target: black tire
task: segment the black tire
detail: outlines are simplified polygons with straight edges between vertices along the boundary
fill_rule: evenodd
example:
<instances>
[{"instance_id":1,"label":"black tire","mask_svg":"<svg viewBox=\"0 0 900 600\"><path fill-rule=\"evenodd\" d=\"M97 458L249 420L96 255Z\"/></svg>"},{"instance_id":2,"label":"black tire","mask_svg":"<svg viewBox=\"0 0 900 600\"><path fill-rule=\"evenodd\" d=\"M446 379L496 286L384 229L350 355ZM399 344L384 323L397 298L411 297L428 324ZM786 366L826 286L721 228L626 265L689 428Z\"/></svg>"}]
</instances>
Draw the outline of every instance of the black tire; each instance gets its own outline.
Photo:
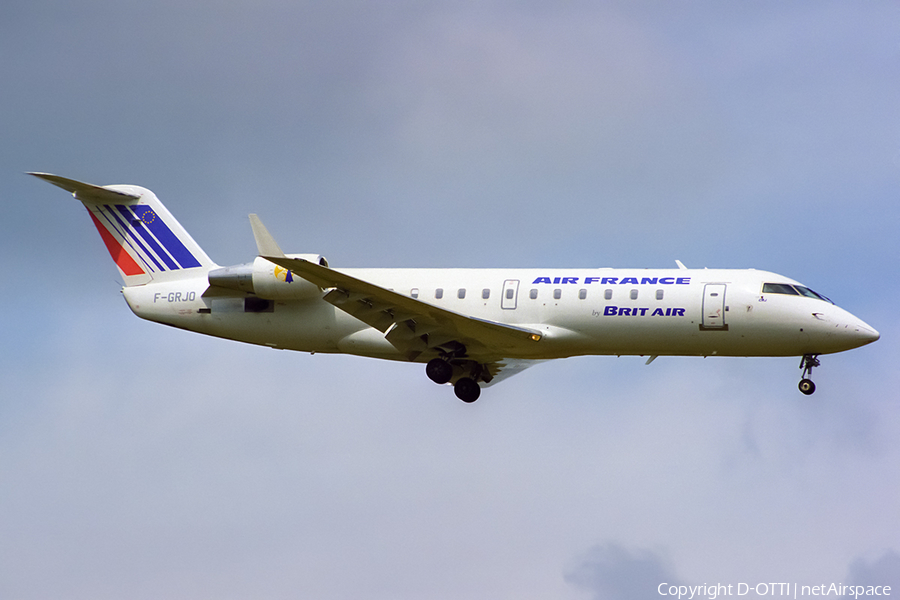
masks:
<instances>
[{"instance_id":1,"label":"black tire","mask_svg":"<svg viewBox=\"0 0 900 600\"><path fill-rule=\"evenodd\" d=\"M463 377L458 380L454 386L454 390L457 397L464 402L469 403L475 402L479 398L481 390L477 382L473 379L467 377Z\"/></svg>"},{"instance_id":2,"label":"black tire","mask_svg":"<svg viewBox=\"0 0 900 600\"><path fill-rule=\"evenodd\" d=\"M815 391L816 387L813 381L809 379L802 379L799 384L798 387L801 392L806 395L812 395Z\"/></svg>"},{"instance_id":3,"label":"black tire","mask_svg":"<svg viewBox=\"0 0 900 600\"><path fill-rule=\"evenodd\" d=\"M426 366L426 376L437 384L445 384L449 382L452 377L453 372L453 368L451 364L444 360L439 358L436 358L429 361Z\"/></svg>"}]
</instances>

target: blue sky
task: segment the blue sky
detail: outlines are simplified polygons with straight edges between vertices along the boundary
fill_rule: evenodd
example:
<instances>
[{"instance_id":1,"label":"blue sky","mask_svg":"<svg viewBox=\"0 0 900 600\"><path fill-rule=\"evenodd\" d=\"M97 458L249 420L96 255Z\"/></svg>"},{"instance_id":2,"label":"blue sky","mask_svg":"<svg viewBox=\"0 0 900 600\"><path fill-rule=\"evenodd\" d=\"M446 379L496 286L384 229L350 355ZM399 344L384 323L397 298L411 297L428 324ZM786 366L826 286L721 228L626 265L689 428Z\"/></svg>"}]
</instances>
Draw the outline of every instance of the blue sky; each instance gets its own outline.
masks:
<instances>
[{"instance_id":1,"label":"blue sky","mask_svg":"<svg viewBox=\"0 0 900 600\"><path fill-rule=\"evenodd\" d=\"M707 2L473 3L31 1L0 6L0 192L8 214L0 223L3 265L0 372L0 596L12 598L648 598L663 578L687 584L771 581L900 584L900 419L896 309L900 173L900 8L894 3ZM577 358L541 365L488 390L470 407L428 381L419 366L261 349L159 327L134 319L119 295L116 271L81 206L59 190L22 174L42 170L99 184L132 183L152 189L220 265L246 262L256 253L246 214L257 211L286 251L322 253L334 266L511 267L596 266L761 268L801 280L879 329L883 339L860 350L823 357L814 397L798 394L799 359L703 359Z\"/></svg>"}]
</instances>

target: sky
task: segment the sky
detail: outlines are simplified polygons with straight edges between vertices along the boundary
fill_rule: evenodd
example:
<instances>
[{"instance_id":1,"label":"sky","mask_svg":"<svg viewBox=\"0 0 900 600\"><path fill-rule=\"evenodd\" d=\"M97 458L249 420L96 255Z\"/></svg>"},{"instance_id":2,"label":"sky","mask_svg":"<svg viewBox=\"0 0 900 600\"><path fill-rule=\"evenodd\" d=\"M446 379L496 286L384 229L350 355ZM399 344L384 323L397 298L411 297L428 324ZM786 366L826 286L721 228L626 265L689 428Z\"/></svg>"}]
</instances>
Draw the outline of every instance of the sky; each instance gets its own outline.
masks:
<instances>
[{"instance_id":1,"label":"sky","mask_svg":"<svg viewBox=\"0 0 900 600\"><path fill-rule=\"evenodd\" d=\"M640 599L659 597L658 586L777 582L900 586L900 328L895 312L900 250L900 6L893 2L403 2L16 0L0 3L0 174L2 270L0 373L0 597L12 599L291 599ZM82 207L64 192L23 174L39 170L98 184L131 183L152 189L215 261L225 266L249 261L257 253L246 214L258 213L285 251L323 254L336 267L666 267L759 268L802 281L881 331L876 344L821 359L814 397L799 394L799 358L661 358L648 367L640 357L581 357L542 364L489 389L471 406L430 382L419 365L258 348L161 327L134 318L121 297L117 272Z\"/></svg>"}]
</instances>

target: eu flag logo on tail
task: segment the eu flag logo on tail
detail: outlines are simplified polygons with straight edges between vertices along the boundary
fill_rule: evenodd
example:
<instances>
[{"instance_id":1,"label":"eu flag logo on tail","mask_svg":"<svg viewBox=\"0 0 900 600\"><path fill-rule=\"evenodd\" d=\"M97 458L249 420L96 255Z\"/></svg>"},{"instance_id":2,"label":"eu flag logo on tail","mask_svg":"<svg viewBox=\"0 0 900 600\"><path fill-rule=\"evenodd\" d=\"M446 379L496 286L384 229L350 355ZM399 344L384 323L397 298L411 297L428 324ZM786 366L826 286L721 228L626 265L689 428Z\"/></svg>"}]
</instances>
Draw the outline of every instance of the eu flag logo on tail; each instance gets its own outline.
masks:
<instances>
[{"instance_id":1,"label":"eu flag logo on tail","mask_svg":"<svg viewBox=\"0 0 900 600\"><path fill-rule=\"evenodd\" d=\"M149 209L144 211L140 218L140 219L145 225L150 226L156 219L157 215L153 210Z\"/></svg>"}]
</instances>

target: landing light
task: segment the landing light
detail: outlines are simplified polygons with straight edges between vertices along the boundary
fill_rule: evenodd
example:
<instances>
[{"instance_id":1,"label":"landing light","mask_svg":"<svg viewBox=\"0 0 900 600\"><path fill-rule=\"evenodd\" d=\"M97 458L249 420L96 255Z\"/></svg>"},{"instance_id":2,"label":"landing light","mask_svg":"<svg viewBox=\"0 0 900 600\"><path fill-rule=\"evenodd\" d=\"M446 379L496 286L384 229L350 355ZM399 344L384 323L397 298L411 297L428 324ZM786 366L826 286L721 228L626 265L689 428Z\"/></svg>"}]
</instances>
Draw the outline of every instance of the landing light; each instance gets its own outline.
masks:
<instances>
[{"instance_id":1,"label":"landing light","mask_svg":"<svg viewBox=\"0 0 900 600\"><path fill-rule=\"evenodd\" d=\"M539 334L532 334L531 339L534 341L540 341L540 340L542 336Z\"/></svg>"}]
</instances>

